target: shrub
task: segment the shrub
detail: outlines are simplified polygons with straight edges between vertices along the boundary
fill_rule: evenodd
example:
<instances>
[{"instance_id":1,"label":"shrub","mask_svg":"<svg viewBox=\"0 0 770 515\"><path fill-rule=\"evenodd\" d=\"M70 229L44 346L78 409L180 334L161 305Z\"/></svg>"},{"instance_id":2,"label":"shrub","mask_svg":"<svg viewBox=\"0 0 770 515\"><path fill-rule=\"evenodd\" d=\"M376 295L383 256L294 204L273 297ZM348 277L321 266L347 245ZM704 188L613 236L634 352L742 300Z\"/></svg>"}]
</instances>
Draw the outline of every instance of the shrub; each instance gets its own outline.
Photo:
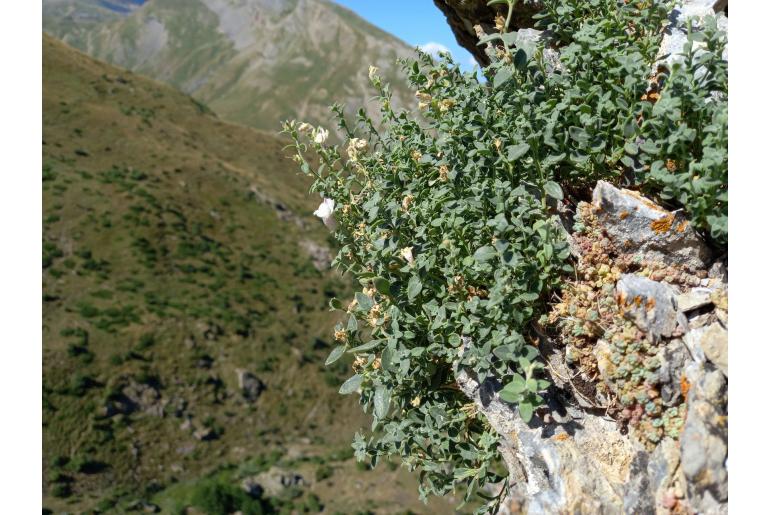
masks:
<instances>
[{"instance_id":1,"label":"shrub","mask_svg":"<svg viewBox=\"0 0 770 515\"><path fill-rule=\"evenodd\" d=\"M191 500L194 506L201 509L209 515L226 515L239 511L246 515L260 515L264 512L261 500L253 499L237 486L215 479L209 479L200 482L195 488Z\"/></svg>"},{"instance_id":2,"label":"shrub","mask_svg":"<svg viewBox=\"0 0 770 515\"><path fill-rule=\"evenodd\" d=\"M560 287L562 276L572 272L566 235L557 215L558 202L585 200L598 179L635 186L685 208L698 228L725 242L727 201L726 168L726 67L721 59L724 37L712 26L698 35L707 49L696 52L689 44L684 64L649 80L668 10L657 2L618 2L614 0L542 0L538 24L549 30L538 44L505 29L491 37L493 63L484 71L488 82L480 82L474 73L462 73L447 55L437 62L425 54L403 63L425 116L393 111L388 88L371 68L370 77L380 96L382 123L378 126L360 110L354 126L344 118L342 106L333 107L347 146L324 145L328 132L305 124L286 123L301 170L315 179L311 188L325 199L318 211L341 247L333 264L357 277L362 287L348 307L333 298L331 306L348 314L347 322L334 328L337 342L326 363L333 364L347 352L355 355L354 374L341 385L340 394L359 392L361 405L374 416L371 435L357 434L353 445L359 461L397 454L408 467L422 469L421 494L445 495L459 486L465 487L467 501L477 488L502 479L495 471L499 459L496 434L458 389L454 376L458 366L470 371L481 381L494 375L505 384L501 398L516 405L525 422L544 401L540 395L548 386L537 348L527 343L537 337L533 328L544 315L550 295ZM559 48L560 62L554 61L545 46Z\"/></svg>"},{"instance_id":3,"label":"shrub","mask_svg":"<svg viewBox=\"0 0 770 515\"><path fill-rule=\"evenodd\" d=\"M322 481L329 478L333 476L335 470L331 466L326 464L322 464L316 469L315 476L316 481Z\"/></svg>"}]
</instances>

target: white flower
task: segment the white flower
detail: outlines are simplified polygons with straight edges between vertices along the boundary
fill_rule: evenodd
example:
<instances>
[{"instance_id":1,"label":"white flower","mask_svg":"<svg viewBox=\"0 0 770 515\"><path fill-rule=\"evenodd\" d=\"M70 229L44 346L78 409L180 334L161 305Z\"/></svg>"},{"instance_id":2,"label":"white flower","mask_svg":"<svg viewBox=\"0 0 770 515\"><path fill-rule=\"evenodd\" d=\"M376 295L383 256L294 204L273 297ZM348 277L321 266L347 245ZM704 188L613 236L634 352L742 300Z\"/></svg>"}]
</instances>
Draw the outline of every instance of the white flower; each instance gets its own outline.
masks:
<instances>
[{"instance_id":1,"label":"white flower","mask_svg":"<svg viewBox=\"0 0 770 515\"><path fill-rule=\"evenodd\" d=\"M318 128L317 128L314 134L314 142L319 144L323 144L327 139L329 134L329 131L320 127Z\"/></svg>"},{"instance_id":2,"label":"white flower","mask_svg":"<svg viewBox=\"0 0 770 515\"><path fill-rule=\"evenodd\" d=\"M413 247L406 247L402 249L401 249L400 253L403 258L410 264L414 264L414 258L412 252Z\"/></svg>"},{"instance_id":3,"label":"white flower","mask_svg":"<svg viewBox=\"0 0 770 515\"><path fill-rule=\"evenodd\" d=\"M374 66L370 65L369 68L368 76L370 81L374 80L378 71L378 68Z\"/></svg>"},{"instance_id":4,"label":"white flower","mask_svg":"<svg viewBox=\"0 0 770 515\"><path fill-rule=\"evenodd\" d=\"M313 128L313 126L308 123L304 122L298 126L298 131L301 132L310 132Z\"/></svg>"},{"instance_id":5,"label":"white flower","mask_svg":"<svg viewBox=\"0 0 770 515\"><path fill-rule=\"evenodd\" d=\"M324 199L317 209L313 214L318 217L322 219L323 222L330 230L334 230L336 227L336 222L333 213L335 205L334 200L325 198Z\"/></svg>"}]
</instances>

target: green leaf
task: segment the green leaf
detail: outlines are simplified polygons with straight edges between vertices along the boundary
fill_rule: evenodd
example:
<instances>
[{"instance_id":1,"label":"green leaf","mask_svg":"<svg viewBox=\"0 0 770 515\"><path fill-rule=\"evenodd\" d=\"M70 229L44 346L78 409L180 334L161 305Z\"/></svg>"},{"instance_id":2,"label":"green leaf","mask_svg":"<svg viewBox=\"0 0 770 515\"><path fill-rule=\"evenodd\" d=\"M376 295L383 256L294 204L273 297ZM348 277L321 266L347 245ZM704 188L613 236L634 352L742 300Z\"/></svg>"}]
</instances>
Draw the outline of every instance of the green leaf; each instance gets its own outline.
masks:
<instances>
[{"instance_id":1,"label":"green leaf","mask_svg":"<svg viewBox=\"0 0 770 515\"><path fill-rule=\"evenodd\" d=\"M327 366L335 362L344 354L346 347L345 345L341 345L334 348L331 352L326 360L325 365Z\"/></svg>"},{"instance_id":2,"label":"green leaf","mask_svg":"<svg viewBox=\"0 0 770 515\"><path fill-rule=\"evenodd\" d=\"M627 154L633 156L637 155L639 151L639 148L637 144L632 142L628 142L624 145L624 149Z\"/></svg>"},{"instance_id":3,"label":"green leaf","mask_svg":"<svg viewBox=\"0 0 770 515\"><path fill-rule=\"evenodd\" d=\"M549 181L545 183L544 188L547 195L557 200L563 200L564 196L563 197L563 192L559 184L553 181Z\"/></svg>"},{"instance_id":4,"label":"green leaf","mask_svg":"<svg viewBox=\"0 0 770 515\"><path fill-rule=\"evenodd\" d=\"M380 419L384 418L387 414L390 404L390 399L391 395L390 390L383 386L379 386L375 391L374 400L374 413L376 417Z\"/></svg>"},{"instance_id":5,"label":"green leaf","mask_svg":"<svg viewBox=\"0 0 770 515\"><path fill-rule=\"evenodd\" d=\"M588 133L583 128L575 126L571 126L568 130L570 137L575 141L579 143L587 143L589 139Z\"/></svg>"},{"instance_id":6,"label":"green leaf","mask_svg":"<svg viewBox=\"0 0 770 515\"><path fill-rule=\"evenodd\" d=\"M524 377L520 374L514 373L512 378L510 382L503 388L503 391L507 391L513 393L520 393L526 390L526 382Z\"/></svg>"},{"instance_id":7,"label":"green leaf","mask_svg":"<svg viewBox=\"0 0 770 515\"><path fill-rule=\"evenodd\" d=\"M504 389L499 392L499 398L508 403L515 404L521 401L523 397L522 393L519 393Z\"/></svg>"},{"instance_id":8,"label":"green leaf","mask_svg":"<svg viewBox=\"0 0 770 515\"><path fill-rule=\"evenodd\" d=\"M498 254L495 248L491 246L482 246L474 253L473 258L478 262L485 262L493 258Z\"/></svg>"},{"instance_id":9,"label":"green leaf","mask_svg":"<svg viewBox=\"0 0 770 515\"><path fill-rule=\"evenodd\" d=\"M533 378L531 378L526 381L526 390L527 390L532 393L536 393L538 390L537 380Z\"/></svg>"},{"instance_id":10,"label":"green leaf","mask_svg":"<svg viewBox=\"0 0 770 515\"><path fill-rule=\"evenodd\" d=\"M355 292L355 298L359 307L364 311L368 311L372 308L373 304L373 300L369 296L364 294L361 292Z\"/></svg>"},{"instance_id":11,"label":"green leaf","mask_svg":"<svg viewBox=\"0 0 770 515\"><path fill-rule=\"evenodd\" d=\"M346 380L341 386L339 390L339 394L346 395L352 393L358 390L362 382L363 378L360 374L355 374L355 375Z\"/></svg>"},{"instance_id":12,"label":"green leaf","mask_svg":"<svg viewBox=\"0 0 770 515\"><path fill-rule=\"evenodd\" d=\"M421 291L423 286L419 276L413 275L410 279L408 283L407 290L407 296L409 300L413 300L418 296Z\"/></svg>"},{"instance_id":13,"label":"green leaf","mask_svg":"<svg viewBox=\"0 0 770 515\"><path fill-rule=\"evenodd\" d=\"M530 148L529 144L525 143L520 144L508 147L507 152L507 157L508 161L514 161L520 158L526 154Z\"/></svg>"},{"instance_id":14,"label":"green leaf","mask_svg":"<svg viewBox=\"0 0 770 515\"><path fill-rule=\"evenodd\" d=\"M379 346L382 342L382 340L372 340L368 342L356 347L349 350L350 353L355 353L367 351L375 348Z\"/></svg>"},{"instance_id":15,"label":"green leaf","mask_svg":"<svg viewBox=\"0 0 770 515\"><path fill-rule=\"evenodd\" d=\"M528 402L521 402L518 406L520 415L524 422L529 423L532 418L533 414L534 408L532 404Z\"/></svg>"},{"instance_id":16,"label":"green leaf","mask_svg":"<svg viewBox=\"0 0 770 515\"><path fill-rule=\"evenodd\" d=\"M525 69L528 61L528 57L527 53L524 49L520 48L515 52L514 58L514 65L517 69L521 70Z\"/></svg>"},{"instance_id":17,"label":"green leaf","mask_svg":"<svg viewBox=\"0 0 770 515\"><path fill-rule=\"evenodd\" d=\"M493 84L494 88L498 88L510 80L513 74L512 70L507 67L499 68L496 72L493 79Z\"/></svg>"},{"instance_id":18,"label":"green leaf","mask_svg":"<svg viewBox=\"0 0 770 515\"><path fill-rule=\"evenodd\" d=\"M334 310L338 310L342 309L342 304L340 300L336 298L332 298L331 300L330 298L329 304L330 308Z\"/></svg>"},{"instance_id":19,"label":"green leaf","mask_svg":"<svg viewBox=\"0 0 770 515\"><path fill-rule=\"evenodd\" d=\"M448 343L454 347L459 347L462 343L462 339L456 334L451 334L448 338Z\"/></svg>"},{"instance_id":20,"label":"green leaf","mask_svg":"<svg viewBox=\"0 0 770 515\"><path fill-rule=\"evenodd\" d=\"M390 296L390 282L383 278L376 278L374 281L374 285L377 291L384 295Z\"/></svg>"}]
</instances>

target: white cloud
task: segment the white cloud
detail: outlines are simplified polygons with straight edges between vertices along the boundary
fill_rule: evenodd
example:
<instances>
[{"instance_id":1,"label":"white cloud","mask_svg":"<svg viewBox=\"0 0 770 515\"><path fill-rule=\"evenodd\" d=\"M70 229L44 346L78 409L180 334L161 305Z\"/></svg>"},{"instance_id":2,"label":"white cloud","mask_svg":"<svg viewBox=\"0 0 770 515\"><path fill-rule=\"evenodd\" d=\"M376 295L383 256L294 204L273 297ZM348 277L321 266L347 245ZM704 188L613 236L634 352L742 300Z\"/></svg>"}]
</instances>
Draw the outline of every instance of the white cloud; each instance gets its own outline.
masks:
<instances>
[{"instance_id":1,"label":"white cloud","mask_svg":"<svg viewBox=\"0 0 770 515\"><path fill-rule=\"evenodd\" d=\"M432 41L418 46L424 52L429 54L435 58L439 58L439 52L445 52L451 54L449 50L446 46L436 42Z\"/></svg>"}]
</instances>

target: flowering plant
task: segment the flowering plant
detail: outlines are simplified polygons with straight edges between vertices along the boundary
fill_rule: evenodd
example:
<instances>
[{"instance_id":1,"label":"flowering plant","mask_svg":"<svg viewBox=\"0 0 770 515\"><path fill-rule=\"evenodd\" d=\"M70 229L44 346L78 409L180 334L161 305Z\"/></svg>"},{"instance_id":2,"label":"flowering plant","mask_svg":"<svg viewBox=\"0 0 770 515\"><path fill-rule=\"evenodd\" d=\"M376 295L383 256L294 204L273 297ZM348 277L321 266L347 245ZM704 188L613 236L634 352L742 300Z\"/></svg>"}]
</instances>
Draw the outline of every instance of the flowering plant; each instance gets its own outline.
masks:
<instances>
[{"instance_id":1,"label":"flowering plant","mask_svg":"<svg viewBox=\"0 0 770 515\"><path fill-rule=\"evenodd\" d=\"M654 2L619 3L613 0L542 0L543 12L536 18L549 32L537 43L507 31L508 20L499 22L501 33L489 38L495 62L484 70L489 82L480 82L474 73L464 73L447 57L436 63L427 53L403 63L423 116L392 109L390 92L373 67L368 71L381 105L382 123L378 126L360 110L354 126L344 117L341 105L333 108L347 145L326 145L317 137L329 131L289 122L284 124L302 171L314 177L313 189L325 199L316 214L326 221L334 219L340 251L333 263L359 280L361 289L347 306L333 298L330 307L347 313L347 322L334 328L337 344L326 361L330 365L347 353L355 355L352 374L340 387L341 394L358 393L364 409L373 413L372 433L355 435L356 456L376 463L384 457L398 455L407 466L421 470L421 494L444 495L462 485L466 501L483 486L504 479L497 448L498 437L456 385L455 374L462 367L481 381L493 377L505 385L500 397L516 406L525 422L533 417L549 387L538 350L538 324L563 276L572 272L569 245L556 208L586 197L596 180L635 180L671 198L694 190L682 175L675 180L662 176L659 160L670 148L681 170L685 160L714 159L727 145L720 125L722 106L718 97L709 108L705 99L711 90L722 88L719 32L707 32L709 54L690 58L682 69L671 72L671 96L687 96L689 112L676 111L677 101L665 101L660 109L649 101L650 76L667 10ZM708 126L708 145L689 157L684 152L682 122L697 130ZM726 206L718 179L711 197L717 218ZM721 236L711 217L695 215L701 227ZM687 92L684 87L688 80L707 85L704 92ZM549 61L546 49L560 48L560 62ZM506 494L505 482L498 497L487 497L489 510Z\"/></svg>"}]
</instances>

